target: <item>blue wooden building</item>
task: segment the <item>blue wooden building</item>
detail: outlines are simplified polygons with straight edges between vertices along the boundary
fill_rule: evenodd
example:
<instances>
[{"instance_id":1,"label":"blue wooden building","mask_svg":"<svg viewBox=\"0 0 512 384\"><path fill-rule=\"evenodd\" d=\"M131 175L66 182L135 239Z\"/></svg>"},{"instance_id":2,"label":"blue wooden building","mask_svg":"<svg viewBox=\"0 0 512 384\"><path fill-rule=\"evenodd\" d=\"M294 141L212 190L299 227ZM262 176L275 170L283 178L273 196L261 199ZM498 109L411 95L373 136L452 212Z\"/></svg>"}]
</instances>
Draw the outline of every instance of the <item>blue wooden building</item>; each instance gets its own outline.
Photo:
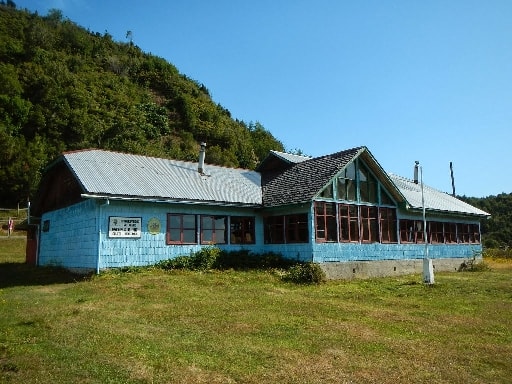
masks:
<instances>
[{"instance_id":1,"label":"blue wooden building","mask_svg":"<svg viewBox=\"0 0 512 384\"><path fill-rule=\"evenodd\" d=\"M385 172L366 147L359 147L324 156L313 158L272 151L256 170L236 169L204 164L204 145L198 163L186 162L99 150L88 150L65 153L49 166L42 180L38 195L32 205L32 215L39 217L30 234L27 258L38 265L55 265L85 272L127 266L141 266L190 253L211 245L230 250L246 249L256 253L277 252L290 259L318 262L331 278L346 278L413 273L421 270L421 263L427 248L436 270L456 270L465 260L478 256L481 251L479 220L489 214L444 193L423 185L423 193L426 216L426 232L424 227L421 183Z\"/></svg>"}]
</instances>

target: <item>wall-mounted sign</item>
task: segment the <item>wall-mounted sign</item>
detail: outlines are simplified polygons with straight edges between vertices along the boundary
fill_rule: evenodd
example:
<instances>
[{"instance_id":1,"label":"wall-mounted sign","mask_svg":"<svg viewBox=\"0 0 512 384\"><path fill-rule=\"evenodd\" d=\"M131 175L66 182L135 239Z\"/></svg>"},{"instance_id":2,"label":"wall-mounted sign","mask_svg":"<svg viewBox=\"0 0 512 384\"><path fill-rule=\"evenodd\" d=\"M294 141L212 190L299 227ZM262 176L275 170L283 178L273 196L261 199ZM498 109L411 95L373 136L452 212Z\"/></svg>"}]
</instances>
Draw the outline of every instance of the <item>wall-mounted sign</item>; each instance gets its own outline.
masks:
<instances>
[{"instance_id":1,"label":"wall-mounted sign","mask_svg":"<svg viewBox=\"0 0 512 384\"><path fill-rule=\"evenodd\" d=\"M115 238L141 238L142 218L140 217L114 217L109 217L109 221L108 236Z\"/></svg>"},{"instance_id":2,"label":"wall-mounted sign","mask_svg":"<svg viewBox=\"0 0 512 384\"><path fill-rule=\"evenodd\" d=\"M159 219L154 217L148 220L148 232L153 235L160 233L161 229L161 224Z\"/></svg>"}]
</instances>

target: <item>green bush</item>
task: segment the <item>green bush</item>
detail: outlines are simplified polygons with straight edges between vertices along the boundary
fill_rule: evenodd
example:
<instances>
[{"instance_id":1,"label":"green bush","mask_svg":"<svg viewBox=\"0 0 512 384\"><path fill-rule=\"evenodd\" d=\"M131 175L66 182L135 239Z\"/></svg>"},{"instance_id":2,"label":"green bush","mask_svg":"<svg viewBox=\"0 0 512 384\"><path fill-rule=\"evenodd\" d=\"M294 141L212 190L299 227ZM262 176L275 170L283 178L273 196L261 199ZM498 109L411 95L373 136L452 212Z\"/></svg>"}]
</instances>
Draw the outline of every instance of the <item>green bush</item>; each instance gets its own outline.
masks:
<instances>
[{"instance_id":1,"label":"green bush","mask_svg":"<svg viewBox=\"0 0 512 384\"><path fill-rule=\"evenodd\" d=\"M324 272L318 263L308 262L306 263L296 264L288 269L287 273L283 277L284 280L299 284L318 284L322 283L326 281L326 276Z\"/></svg>"},{"instance_id":2,"label":"green bush","mask_svg":"<svg viewBox=\"0 0 512 384\"><path fill-rule=\"evenodd\" d=\"M473 272L478 272L491 270L488 264L483 261L477 261L475 257L462 263L459 269L459 271L466 272L464 271Z\"/></svg>"},{"instance_id":3,"label":"green bush","mask_svg":"<svg viewBox=\"0 0 512 384\"><path fill-rule=\"evenodd\" d=\"M193 270L199 270L203 271L213 269L221 253L220 249L216 247L206 247L193 254L190 258L190 263L189 268Z\"/></svg>"},{"instance_id":4,"label":"green bush","mask_svg":"<svg viewBox=\"0 0 512 384\"><path fill-rule=\"evenodd\" d=\"M263 269L287 269L296 263L285 258L279 254L271 252L260 254L253 253L247 250L228 251L224 251L216 247L206 247L198 251L187 256L179 256L172 259L164 260L156 264L157 267L168 270L176 269L197 270L203 271L212 269L223 270L231 269L240 270Z\"/></svg>"},{"instance_id":5,"label":"green bush","mask_svg":"<svg viewBox=\"0 0 512 384\"><path fill-rule=\"evenodd\" d=\"M222 270L229 269L242 270L257 269L288 268L294 263L291 261L286 259L279 254L271 252L260 254L253 253L247 250L239 250L237 251L222 251L216 263L215 268Z\"/></svg>"},{"instance_id":6,"label":"green bush","mask_svg":"<svg viewBox=\"0 0 512 384\"><path fill-rule=\"evenodd\" d=\"M189 256L179 256L177 257L172 259L164 260L156 264L156 266L160 268L165 270L180 269L191 269L191 257Z\"/></svg>"}]
</instances>

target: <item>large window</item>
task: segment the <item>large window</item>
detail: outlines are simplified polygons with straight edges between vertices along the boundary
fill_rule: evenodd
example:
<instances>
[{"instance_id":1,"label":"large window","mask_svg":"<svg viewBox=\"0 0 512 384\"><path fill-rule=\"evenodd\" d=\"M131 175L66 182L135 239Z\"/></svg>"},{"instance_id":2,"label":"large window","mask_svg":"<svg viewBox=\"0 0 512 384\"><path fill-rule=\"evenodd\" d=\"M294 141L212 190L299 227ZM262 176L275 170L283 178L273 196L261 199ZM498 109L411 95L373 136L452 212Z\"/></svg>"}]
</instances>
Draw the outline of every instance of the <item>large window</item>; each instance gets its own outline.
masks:
<instances>
[{"instance_id":1,"label":"large window","mask_svg":"<svg viewBox=\"0 0 512 384\"><path fill-rule=\"evenodd\" d=\"M462 243L480 243L480 237L479 226L476 224L469 224L463 223L465 224L457 224L458 241Z\"/></svg>"},{"instance_id":2,"label":"large window","mask_svg":"<svg viewBox=\"0 0 512 384\"><path fill-rule=\"evenodd\" d=\"M339 204L340 230L340 242L359 242L359 231L358 206L345 204Z\"/></svg>"},{"instance_id":3,"label":"large window","mask_svg":"<svg viewBox=\"0 0 512 384\"><path fill-rule=\"evenodd\" d=\"M378 212L378 208L374 206L360 206L361 226L361 242L379 242L379 231Z\"/></svg>"},{"instance_id":4,"label":"large window","mask_svg":"<svg viewBox=\"0 0 512 384\"><path fill-rule=\"evenodd\" d=\"M480 243L480 233L478 224L474 224L447 222L427 221L427 237L430 243L436 244L448 243L446 244L467 243ZM400 241L403 243L424 243L423 220L400 220Z\"/></svg>"},{"instance_id":5,"label":"large window","mask_svg":"<svg viewBox=\"0 0 512 384\"><path fill-rule=\"evenodd\" d=\"M309 242L308 219L306 214L297 214L295 215L290 215L286 216L285 220L286 230L286 243L305 243Z\"/></svg>"},{"instance_id":6,"label":"large window","mask_svg":"<svg viewBox=\"0 0 512 384\"><path fill-rule=\"evenodd\" d=\"M167 214L167 231L166 238L167 244L197 244L198 240L202 244L228 244L228 238L231 244L255 244L255 217L250 217L211 215L179 214ZM230 223L229 232L228 229L228 219Z\"/></svg>"},{"instance_id":7,"label":"large window","mask_svg":"<svg viewBox=\"0 0 512 384\"><path fill-rule=\"evenodd\" d=\"M297 214L293 215L268 216L264 220L265 233L264 231L265 243L279 244L288 243L304 243L309 242L309 235L307 214Z\"/></svg>"},{"instance_id":8,"label":"large window","mask_svg":"<svg viewBox=\"0 0 512 384\"><path fill-rule=\"evenodd\" d=\"M437 222L431 221L433 222L429 222L429 234L430 242L433 243L445 243L444 226L442 222Z\"/></svg>"},{"instance_id":9,"label":"large window","mask_svg":"<svg viewBox=\"0 0 512 384\"><path fill-rule=\"evenodd\" d=\"M337 241L336 207L335 203L321 202L316 202L315 205L316 236L316 240L322 242L333 242Z\"/></svg>"},{"instance_id":10,"label":"large window","mask_svg":"<svg viewBox=\"0 0 512 384\"><path fill-rule=\"evenodd\" d=\"M201 244L225 244L227 240L226 237L226 216L210 216L203 215L201 218Z\"/></svg>"},{"instance_id":11,"label":"large window","mask_svg":"<svg viewBox=\"0 0 512 384\"><path fill-rule=\"evenodd\" d=\"M381 241L384 243L397 243L397 234L396 229L397 225L396 218L396 210L393 208L379 208L380 216L380 225Z\"/></svg>"},{"instance_id":12,"label":"large window","mask_svg":"<svg viewBox=\"0 0 512 384\"><path fill-rule=\"evenodd\" d=\"M378 186L376 178L370 173L368 169L361 164L359 164L359 178L360 196L361 202L378 203Z\"/></svg>"},{"instance_id":13,"label":"large window","mask_svg":"<svg viewBox=\"0 0 512 384\"><path fill-rule=\"evenodd\" d=\"M400 230L400 242L403 243L411 243L415 242L414 220L400 220L399 228Z\"/></svg>"},{"instance_id":14,"label":"large window","mask_svg":"<svg viewBox=\"0 0 512 384\"><path fill-rule=\"evenodd\" d=\"M424 239L423 220L400 220L400 241L403 243L423 243Z\"/></svg>"},{"instance_id":15,"label":"large window","mask_svg":"<svg viewBox=\"0 0 512 384\"><path fill-rule=\"evenodd\" d=\"M196 244L197 242L196 234L197 232L196 215L186 214L168 214L167 225L167 244Z\"/></svg>"},{"instance_id":16,"label":"large window","mask_svg":"<svg viewBox=\"0 0 512 384\"><path fill-rule=\"evenodd\" d=\"M457 243L457 224L455 223L445 223L445 242L448 243Z\"/></svg>"},{"instance_id":17,"label":"large window","mask_svg":"<svg viewBox=\"0 0 512 384\"><path fill-rule=\"evenodd\" d=\"M270 216L264 218L264 239L265 243L276 244L280 244L285 243L285 216Z\"/></svg>"},{"instance_id":18,"label":"large window","mask_svg":"<svg viewBox=\"0 0 512 384\"><path fill-rule=\"evenodd\" d=\"M338 187L336 189L337 193L337 199L342 200L353 201L357 201L356 192L356 176L355 163L353 162L347 166L338 177L336 182Z\"/></svg>"},{"instance_id":19,"label":"large window","mask_svg":"<svg viewBox=\"0 0 512 384\"><path fill-rule=\"evenodd\" d=\"M232 216L230 219L230 239L231 244L255 244L255 221L254 217L244 217Z\"/></svg>"}]
</instances>

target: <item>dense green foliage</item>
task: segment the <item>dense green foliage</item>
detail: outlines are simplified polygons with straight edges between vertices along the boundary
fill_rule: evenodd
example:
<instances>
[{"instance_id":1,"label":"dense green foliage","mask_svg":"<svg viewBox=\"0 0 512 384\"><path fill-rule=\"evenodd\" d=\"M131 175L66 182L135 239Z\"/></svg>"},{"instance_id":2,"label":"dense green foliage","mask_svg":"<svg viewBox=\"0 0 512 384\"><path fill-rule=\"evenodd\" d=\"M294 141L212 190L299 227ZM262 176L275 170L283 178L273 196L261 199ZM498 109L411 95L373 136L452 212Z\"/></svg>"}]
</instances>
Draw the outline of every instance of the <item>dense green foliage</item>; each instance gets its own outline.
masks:
<instances>
[{"instance_id":1,"label":"dense green foliage","mask_svg":"<svg viewBox=\"0 0 512 384\"><path fill-rule=\"evenodd\" d=\"M254 253L247 250L227 251L214 246L203 248L197 252L187 255L177 257L172 259L164 260L158 263L157 267L167 270L180 269L202 271L213 269L222 270L254 270L285 269L294 266L296 262L282 257L282 255L272 252L268 252L261 254Z\"/></svg>"},{"instance_id":2,"label":"dense green foliage","mask_svg":"<svg viewBox=\"0 0 512 384\"><path fill-rule=\"evenodd\" d=\"M481 226L484 246L487 248L508 247L512 247L512 193L503 193L496 196L489 196L484 198L468 197L463 196L461 199L472 205L481 209L487 212L492 216L488 219L482 219Z\"/></svg>"},{"instance_id":3,"label":"dense green foliage","mask_svg":"<svg viewBox=\"0 0 512 384\"><path fill-rule=\"evenodd\" d=\"M0 200L5 205L13 205L35 193L43 168L63 151L96 148L192 161L197 161L199 142L207 141L206 163L253 169L270 149L283 150L283 145L259 123L247 123L232 118L229 111L212 100L206 86L183 75L170 63L163 59L144 52L129 39L125 42L115 42L107 32L102 34L89 31L64 18L60 10L52 10L45 16L23 10L17 10L14 3L1 1L0 6Z\"/></svg>"},{"instance_id":4,"label":"dense green foliage","mask_svg":"<svg viewBox=\"0 0 512 384\"><path fill-rule=\"evenodd\" d=\"M182 270L205 271L214 269L221 270L227 270L231 269L240 270L263 270L280 269L284 272L283 276L283 280L299 284L318 284L326 282L326 276L319 264L310 262L304 263L298 263L291 260L284 259L281 255L271 252L263 254L256 254L246 250L234 251L225 251L215 247L207 247L188 256L182 256L159 262L157 267L167 270Z\"/></svg>"}]
</instances>

